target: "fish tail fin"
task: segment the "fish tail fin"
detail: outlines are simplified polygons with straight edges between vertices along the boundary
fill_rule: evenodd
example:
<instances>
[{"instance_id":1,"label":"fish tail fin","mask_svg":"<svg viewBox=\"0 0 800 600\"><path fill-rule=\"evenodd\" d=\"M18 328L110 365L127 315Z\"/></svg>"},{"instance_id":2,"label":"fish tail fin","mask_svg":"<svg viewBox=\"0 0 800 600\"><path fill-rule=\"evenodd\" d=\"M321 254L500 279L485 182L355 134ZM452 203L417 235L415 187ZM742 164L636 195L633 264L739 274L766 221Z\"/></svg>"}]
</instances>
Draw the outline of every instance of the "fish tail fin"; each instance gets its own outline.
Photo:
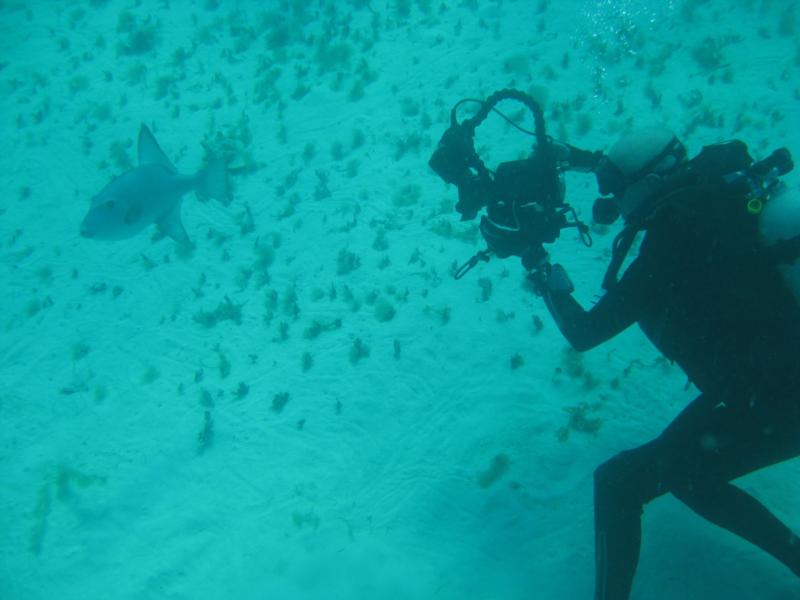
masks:
<instances>
[{"instance_id":1,"label":"fish tail fin","mask_svg":"<svg viewBox=\"0 0 800 600\"><path fill-rule=\"evenodd\" d=\"M221 159L214 159L198 174L198 185L197 190L202 195L216 200L225 204L229 204L228 192L226 162Z\"/></svg>"}]
</instances>

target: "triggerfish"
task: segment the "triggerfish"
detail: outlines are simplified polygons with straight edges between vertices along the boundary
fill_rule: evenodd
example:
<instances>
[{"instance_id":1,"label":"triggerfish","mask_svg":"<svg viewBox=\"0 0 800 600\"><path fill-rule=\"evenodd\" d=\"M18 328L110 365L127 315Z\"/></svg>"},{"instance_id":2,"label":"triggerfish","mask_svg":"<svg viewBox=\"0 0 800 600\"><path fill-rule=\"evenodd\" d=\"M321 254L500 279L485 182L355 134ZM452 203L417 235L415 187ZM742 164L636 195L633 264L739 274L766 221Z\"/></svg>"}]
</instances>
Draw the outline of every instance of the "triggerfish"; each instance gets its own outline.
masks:
<instances>
[{"instance_id":1,"label":"triggerfish","mask_svg":"<svg viewBox=\"0 0 800 600\"><path fill-rule=\"evenodd\" d=\"M196 191L201 195L222 201L226 200L226 169L224 160L215 159L193 176L180 174L159 146L150 130L142 123L138 139L138 166L113 179L91 202L91 207L81 223L80 233L83 237L102 240L119 240L132 237L151 224L156 224L163 233L180 243L190 247L191 243L181 221L181 199L188 191Z\"/></svg>"}]
</instances>

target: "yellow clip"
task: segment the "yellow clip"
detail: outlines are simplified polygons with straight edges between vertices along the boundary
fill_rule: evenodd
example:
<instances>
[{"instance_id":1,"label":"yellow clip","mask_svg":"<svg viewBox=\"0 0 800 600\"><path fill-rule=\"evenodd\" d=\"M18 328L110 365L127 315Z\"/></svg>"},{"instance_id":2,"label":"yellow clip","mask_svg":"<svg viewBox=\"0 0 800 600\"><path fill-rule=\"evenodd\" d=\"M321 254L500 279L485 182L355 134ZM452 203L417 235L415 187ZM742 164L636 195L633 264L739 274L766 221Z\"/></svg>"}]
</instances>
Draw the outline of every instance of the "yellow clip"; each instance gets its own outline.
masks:
<instances>
[{"instance_id":1,"label":"yellow clip","mask_svg":"<svg viewBox=\"0 0 800 600\"><path fill-rule=\"evenodd\" d=\"M747 210L749 214L754 215L759 215L763 208L763 202L758 198L751 198L747 203Z\"/></svg>"}]
</instances>

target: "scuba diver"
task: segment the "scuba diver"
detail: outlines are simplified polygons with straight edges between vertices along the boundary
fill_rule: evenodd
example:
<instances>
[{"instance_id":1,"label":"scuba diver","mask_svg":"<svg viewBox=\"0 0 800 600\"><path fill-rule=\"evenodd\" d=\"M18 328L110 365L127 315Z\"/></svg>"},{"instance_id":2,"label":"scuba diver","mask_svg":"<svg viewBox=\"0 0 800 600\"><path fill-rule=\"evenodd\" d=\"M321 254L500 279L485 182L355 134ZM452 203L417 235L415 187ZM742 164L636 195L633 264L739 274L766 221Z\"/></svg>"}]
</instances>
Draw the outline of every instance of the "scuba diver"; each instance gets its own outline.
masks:
<instances>
[{"instance_id":1,"label":"scuba diver","mask_svg":"<svg viewBox=\"0 0 800 600\"><path fill-rule=\"evenodd\" d=\"M596 469L594 481L596 575L595 600L625 600L629 597L640 553L641 517L645 503L669 492L702 517L760 547L800 577L800 539L756 498L730 482L742 476L800 455L800 306L778 268L800 258L800 236L766 246L759 233L758 218L763 206L781 184L777 178L793 168L789 152L783 148L762 162L754 162L741 141L707 146L690 161L683 144L666 128L650 128L623 135L607 154L580 150L548 138L537 120L537 146L531 159L553 167L553 173L568 169L594 173L601 195L593 209L595 220L609 224L622 215L625 225L614 241L612 259L603 283L605 294L587 311L572 297L573 286L563 266L550 264L540 243L553 241L559 234L540 225L549 218L562 228L575 225L585 239L589 232L564 202L563 182L556 176L520 201L507 201L509 190L496 193L502 165L481 184L488 193L480 229L490 248L471 260L457 276L491 255L521 257L538 294L542 296L559 330L573 348L581 352L596 347L636 323L657 349L682 369L700 393L654 440L615 456ZM439 173L448 141L444 137L430 164ZM481 180L480 168L468 152L465 162L473 181ZM468 198L469 180L462 170L459 189L461 205ZM618 275L638 234L642 237L638 253ZM573 221L551 215L573 215Z\"/></svg>"},{"instance_id":2,"label":"scuba diver","mask_svg":"<svg viewBox=\"0 0 800 600\"><path fill-rule=\"evenodd\" d=\"M736 172L750 164L743 144L735 141L700 154L689 167L683 145L668 130L650 129L623 136L598 163L596 173L601 193L609 193L627 225L615 240L613 261L605 282L606 294L587 312L571 296L572 286L563 267L545 265L536 272L537 285L561 333L576 350L589 350L637 323L656 348L682 368L700 393L655 440L609 459L595 471L596 600L628 599L639 555L642 506L657 497L670 492L699 515L762 548L800 577L800 540L758 500L729 482L753 471L800 455L800 307L776 266L777 257L762 248L756 221L748 214L744 200L736 210L723 174ZM617 282L615 271L637 231L645 231L638 254ZM680 177L692 170L691 181L675 182Z\"/></svg>"}]
</instances>

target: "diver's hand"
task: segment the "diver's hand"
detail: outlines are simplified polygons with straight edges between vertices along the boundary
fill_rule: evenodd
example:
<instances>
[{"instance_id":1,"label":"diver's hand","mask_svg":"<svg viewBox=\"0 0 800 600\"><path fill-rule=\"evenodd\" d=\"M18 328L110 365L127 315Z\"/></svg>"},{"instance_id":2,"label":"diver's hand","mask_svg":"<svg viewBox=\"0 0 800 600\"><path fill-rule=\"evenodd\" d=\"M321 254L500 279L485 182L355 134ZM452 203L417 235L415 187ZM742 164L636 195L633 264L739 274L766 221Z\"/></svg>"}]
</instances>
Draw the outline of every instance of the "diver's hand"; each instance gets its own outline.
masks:
<instances>
[{"instance_id":1,"label":"diver's hand","mask_svg":"<svg viewBox=\"0 0 800 600\"><path fill-rule=\"evenodd\" d=\"M567 144L554 139L551 142L551 147L553 151L554 158L559 162L569 162L571 155L570 146Z\"/></svg>"},{"instance_id":2,"label":"diver's hand","mask_svg":"<svg viewBox=\"0 0 800 600\"><path fill-rule=\"evenodd\" d=\"M555 160L559 162L563 169L580 172L595 172L603 156L602 151L594 151L584 150L557 140L552 140L551 144Z\"/></svg>"},{"instance_id":3,"label":"diver's hand","mask_svg":"<svg viewBox=\"0 0 800 600\"><path fill-rule=\"evenodd\" d=\"M548 262L545 262L535 271L531 275L531 279L538 295L544 295L547 293L573 293L574 287L566 271L562 265L558 264L552 265Z\"/></svg>"}]
</instances>

